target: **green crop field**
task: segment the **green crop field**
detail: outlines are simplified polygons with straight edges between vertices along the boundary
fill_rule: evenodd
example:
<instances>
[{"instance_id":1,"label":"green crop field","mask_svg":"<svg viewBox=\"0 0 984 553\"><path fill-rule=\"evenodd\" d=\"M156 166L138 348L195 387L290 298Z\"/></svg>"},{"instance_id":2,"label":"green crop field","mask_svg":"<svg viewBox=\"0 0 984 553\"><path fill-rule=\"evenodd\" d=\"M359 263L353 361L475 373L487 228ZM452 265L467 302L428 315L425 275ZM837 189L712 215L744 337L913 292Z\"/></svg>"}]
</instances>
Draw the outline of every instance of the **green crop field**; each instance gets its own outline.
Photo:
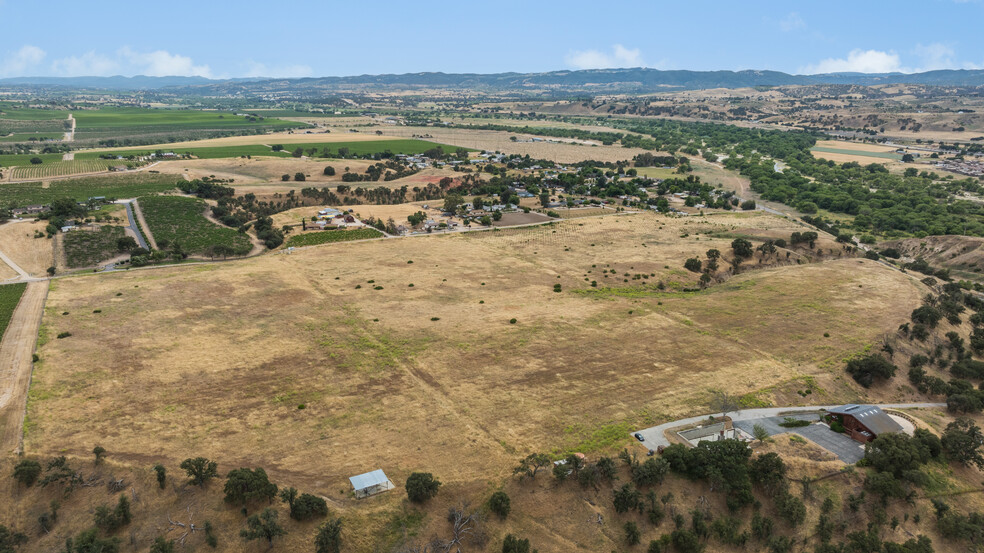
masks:
<instances>
[{"instance_id":1,"label":"green crop field","mask_svg":"<svg viewBox=\"0 0 984 553\"><path fill-rule=\"evenodd\" d=\"M284 144L285 150L300 147L304 149L306 154L309 149L316 148L319 152L325 148L333 155L337 154L341 148L347 148L351 154L360 155L380 153L388 151L394 154L419 154L436 147L441 147L445 153L452 153L460 149L468 151L475 151L468 148L462 148L416 139L392 139L390 140L382 140L342 142L291 144ZM315 156L321 155L317 152Z\"/></svg>"},{"instance_id":2,"label":"green crop field","mask_svg":"<svg viewBox=\"0 0 984 553\"><path fill-rule=\"evenodd\" d=\"M342 230L330 230L311 232L298 235L290 236L285 244L289 247L296 247L316 245L335 242L380 238L384 235L379 231L372 228L362 228L364 229Z\"/></svg>"},{"instance_id":3,"label":"green crop field","mask_svg":"<svg viewBox=\"0 0 984 553\"><path fill-rule=\"evenodd\" d=\"M11 135L4 136L0 136L0 142L6 142L10 143L19 142L32 142L32 138L34 142L40 142L46 140L54 140L59 141L63 139L64 132L56 131L42 133L34 132L16 132Z\"/></svg>"},{"instance_id":4,"label":"green crop field","mask_svg":"<svg viewBox=\"0 0 984 553\"><path fill-rule=\"evenodd\" d=\"M21 296L26 288L26 283L4 285L0 286L0 338L2 338Z\"/></svg>"},{"instance_id":5,"label":"green crop field","mask_svg":"<svg viewBox=\"0 0 984 553\"><path fill-rule=\"evenodd\" d=\"M177 189L178 176L142 172L129 174L112 174L51 181L48 188L43 188L41 182L17 183L0 183L0 206L9 206L14 207L35 204L50 204L54 199L68 197L78 201L84 201L92 197L103 196L109 199L129 198Z\"/></svg>"},{"instance_id":6,"label":"green crop field","mask_svg":"<svg viewBox=\"0 0 984 553\"><path fill-rule=\"evenodd\" d=\"M70 111L64 110L36 109L30 108L22 108L12 107L8 105L0 104L0 119L13 120L62 120L67 119Z\"/></svg>"},{"instance_id":7,"label":"green crop field","mask_svg":"<svg viewBox=\"0 0 984 553\"><path fill-rule=\"evenodd\" d=\"M125 236L124 227L107 225L92 231L86 230L75 230L64 234L62 243L68 266L74 268L92 266L114 257L118 254L117 241Z\"/></svg>"},{"instance_id":8,"label":"green crop field","mask_svg":"<svg viewBox=\"0 0 984 553\"><path fill-rule=\"evenodd\" d=\"M146 128L163 127L174 129L229 129L258 127L271 128L297 127L298 123L265 118L252 121L243 116L238 116L231 112L188 110L131 108L104 108L97 110L87 110L72 112L76 120L77 131L134 127Z\"/></svg>"},{"instance_id":9,"label":"green crop field","mask_svg":"<svg viewBox=\"0 0 984 553\"><path fill-rule=\"evenodd\" d=\"M249 155L258 156L291 157L291 151L299 147L303 149L306 155L311 148L316 149L315 158L325 149L333 156L337 156L341 148L347 148L350 154L361 155L389 152L396 154L418 154L441 145L445 152L454 152L459 148L421 140L409 139L394 139L392 140L381 140L342 142L283 144L284 150L274 151L268 146L260 144L213 147L195 147L159 148L163 151L178 154L190 154L202 159L232 158ZM76 159L98 159L100 155L141 156L148 155L157 150L131 150L85 152L76 154Z\"/></svg>"},{"instance_id":10,"label":"green crop field","mask_svg":"<svg viewBox=\"0 0 984 553\"><path fill-rule=\"evenodd\" d=\"M187 148L169 148L163 147L159 150L166 152L172 152L176 154L191 154L202 159L230 158L248 155L253 156L263 156L290 157L290 153L285 151L275 152L269 147L261 144L250 145L215 147ZM75 159L99 159L99 156L109 154L117 156L145 156L155 152L156 150L124 150L109 152L104 151L96 152L86 152L77 154Z\"/></svg>"},{"instance_id":11,"label":"green crop field","mask_svg":"<svg viewBox=\"0 0 984 553\"><path fill-rule=\"evenodd\" d=\"M35 157L37 157L41 159L43 163L48 163L62 160L62 154L6 154L4 155L0 155L0 167L6 167L31 165L30 160Z\"/></svg>"},{"instance_id":12,"label":"green crop field","mask_svg":"<svg viewBox=\"0 0 984 553\"><path fill-rule=\"evenodd\" d=\"M877 152L823 147L813 147L810 151L851 155L888 159L900 160L903 157L899 154L889 152Z\"/></svg>"},{"instance_id":13,"label":"green crop field","mask_svg":"<svg viewBox=\"0 0 984 553\"><path fill-rule=\"evenodd\" d=\"M115 160L91 159L84 159L80 160L46 162L39 165L29 165L19 166L11 170L11 180L21 180L45 178L68 175L106 171L110 166L133 164L135 163ZM143 163L136 163L137 166Z\"/></svg>"},{"instance_id":14,"label":"green crop field","mask_svg":"<svg viewBox=\"0 0 984 553\"><path fill-rule=\"evenodd\" d=\"M194 254L204 254L211 246L223 246L231 249L235 255L246 255L253 247L248 237L234 229L216 225L203 216L207 204L200 199L176 196L145 196L138 199L139 204L150 232L161 248L164 241L170 244L178 243L185 251Z\"/></svg>"}]
</instances>

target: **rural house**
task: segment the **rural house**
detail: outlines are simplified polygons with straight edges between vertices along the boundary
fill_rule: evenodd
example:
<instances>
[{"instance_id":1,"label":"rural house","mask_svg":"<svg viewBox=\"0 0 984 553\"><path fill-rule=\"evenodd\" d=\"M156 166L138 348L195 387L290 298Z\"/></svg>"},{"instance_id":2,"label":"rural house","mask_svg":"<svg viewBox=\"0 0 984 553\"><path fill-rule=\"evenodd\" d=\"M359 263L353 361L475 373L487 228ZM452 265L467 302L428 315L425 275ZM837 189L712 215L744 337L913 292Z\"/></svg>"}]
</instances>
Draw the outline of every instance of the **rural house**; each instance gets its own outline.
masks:
<instances>
[{"instance_id":1,"label":"rural house","mask_svg":"<svg viewBox=\"0 0 984 553\"><path fill-rule=\"evenodd\" d=\"M847 404L827 411L832 417L839 420L847 432L854 440L864 443L872 441L878 436L885 433L901 432L904 428L890 416L882 411L878 406Z\"/></svg>"}]
</instances>

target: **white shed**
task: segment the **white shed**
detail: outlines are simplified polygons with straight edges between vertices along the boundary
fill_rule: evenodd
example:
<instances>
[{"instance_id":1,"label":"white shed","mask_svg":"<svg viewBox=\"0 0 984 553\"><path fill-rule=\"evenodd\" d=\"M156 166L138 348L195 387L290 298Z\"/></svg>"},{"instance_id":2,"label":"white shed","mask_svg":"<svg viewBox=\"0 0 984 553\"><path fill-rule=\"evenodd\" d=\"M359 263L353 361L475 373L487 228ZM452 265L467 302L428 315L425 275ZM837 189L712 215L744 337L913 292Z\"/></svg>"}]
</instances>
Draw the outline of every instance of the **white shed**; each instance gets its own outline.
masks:
<instances>
[{"instance_id":1,"label":"white shed","mask_svg":"<svg viewBox=\"0 0 984 553\"><path fill-rule=\"evenodd\" d=\"M381 469L378 469L373 471L355 476L349 478L354 489L356 497L360 499L374 495L395 488Z\"/></svg>"}]
</instances>

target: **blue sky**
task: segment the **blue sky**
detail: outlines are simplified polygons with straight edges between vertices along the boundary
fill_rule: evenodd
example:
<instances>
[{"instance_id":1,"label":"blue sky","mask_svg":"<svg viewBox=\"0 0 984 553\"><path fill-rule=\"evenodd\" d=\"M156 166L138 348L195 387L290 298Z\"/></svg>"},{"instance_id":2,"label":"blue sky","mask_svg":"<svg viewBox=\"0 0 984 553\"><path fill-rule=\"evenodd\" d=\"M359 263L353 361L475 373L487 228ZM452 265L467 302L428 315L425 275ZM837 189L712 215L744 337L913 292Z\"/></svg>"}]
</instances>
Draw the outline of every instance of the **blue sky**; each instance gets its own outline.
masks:
<instances>
[{"instance_id":1,"label":"blue sky","mask_svg":"<svg viewBox=\"0 0 984 553\"><path fill-rule=\"evenodd\" d=\"M819 2L706 0L702 1L501 1L480 3L440 1L387 2L235 1L102 2L0 0L0 76L199 75L216 78L254 76L286 77L402 73L428 71L489 73L613 67L709 70L769 69L793 73L918 71L946 68L984 68L984 0L825 1Z\"/></svg>"}]
</instances>

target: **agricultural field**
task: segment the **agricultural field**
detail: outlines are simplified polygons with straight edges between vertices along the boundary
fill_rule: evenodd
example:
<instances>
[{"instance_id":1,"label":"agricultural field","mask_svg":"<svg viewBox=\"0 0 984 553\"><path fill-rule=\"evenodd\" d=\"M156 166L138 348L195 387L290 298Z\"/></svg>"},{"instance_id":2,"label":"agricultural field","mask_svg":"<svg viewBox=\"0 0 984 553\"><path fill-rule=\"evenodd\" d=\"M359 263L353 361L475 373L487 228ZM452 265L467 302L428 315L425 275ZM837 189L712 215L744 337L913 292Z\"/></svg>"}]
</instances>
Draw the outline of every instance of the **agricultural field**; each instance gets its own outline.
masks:
<instances>
[{"instance_id":1,"label":"agricultural field","mask_svg":"<svg viewBox=\"0 0 984 553\"><path fill-rule=\"evenodd\" d=\"M176 189L177 176L142 171L140 172L113 174L65 179L51 181L46 185L39 182L31 183L0 183L0 205L17 206L36 204L48 204L55 199L69 196L77 201L85 201L92 197L103 196L109 199L128 198L172 190Z\"/></svg>"},{"instance_id":2,"label":"agricultural field","mask_svg":"<svg viewBox=\"0 0 984 553\"><path fill-rule=\"evenodd\" d=\"M32 166L31 159L36 157L42 160L42 164L57 162L62 160L62 154L0 154L0 168L6 168L16 166Z\"/></svg>"},{"instance_id":3,"label":"agricultural field","mask_svg":"<svg viewBox=\"0 0 984 553\"><path fill-rule=\"evenodd\" d=\"M115 160L77 159L76 160L47 162L39 165L27 165L15 167L10 173L10 180L40 179L54 177L67 176L77 174L101 172L105 171L111 166L124 165L128 163Z\"/></svg>"},{"instance_id":4,"label":"agricultural field","mask_svg":"<svg viewBox=\"0 0 984 553\"><path fill-rule=\"evenodd\" d=\"M112 258L119 254L117 242L126 235L124 227L112 225L104 225L92 230L86 229L79 229L66 233L61 240L62 248L64 252L67 266L71 268L76 268L93 266Z\"/></svg>"},{"instance_id":5,"label":"agricultural field","mask_svg":"<svg viewBox=\"0 0 984 553\"><path fill-rule=\"evenodd\" d=\"M253 156L252 158L227 158L183 160L158 164L154 169L163 172L185 175L192 179L210 176L226 179L234 179L234 186L244 185L282 183L300 188L321 182L333 182L340 183L345 167L349 167L351 171L362 174L374 161L350 159L346 160L311 159L301 159L290 157L269 158ZM330 165L336 168L336 176L323 176L323 168ZM303 172L307 177L305 182L296 182L292 179L297 172ZM364 186L373 185L389 185L393 182L358 183ZM291 175L291 184L286 183L280 179L285 174Z\"/></svg>"},{"instance_id":6,"label":"agricultural field","mask_svg":"<svg viewBox=\"0 0 984 553\"><path fill-rule=\"evenodd\" d=\"M25 133L23 132L4 135L0 135L0 142L41 142L54 140L59 141L63 138L63 133L58 131L45 133L29 132Z\"/></svg>"},{"instance_id":7,"label":"agricultural field","mask_svg":"<svg viewBox=\"0 0 984 553\"><path fill-rule=\"evenodd\" d=\"M902 155L895 152L895 148L880 146L834 141L821 141L810 150L815 157L842 163L853 161L864 164L877 163L882 163L901 160Z\"/></svg>"},{"instance_id":8,"label":"agricultural field","mask_svg":"<svg viewBox=\"0 0 984 553\"><path fill-rule=\"evenodd\" d=\"M66 130L66 121L69 112L62 110L51 110L20 108L11 107L6 105L0 105L0 142L12 142L19 141L20 136L24 136L23 140L27 141L31 136L48 136L59 141ZM14 132L14 137L10 140L5 139L4 136Z\"/></svg>"},{"instance_id":9,"label":"agricultural field","mask_svg":"<svg viewBox=\"0 0 984 553\"><path fill-rule=\"evenodd\" d=\"M0 338L2 338L11 319L21 297L26 287L26 283L16 283L14 284L0 285Z\"/></svg>"},{"instance_id":10,"label":"agricultural field","mask_svg":"<svg viewBox=\"0 0 984 553\"><path fill-rule=\"evenodd\" d=\"M548 159L560 163L576 163L587 159L608 162L615 162L628 160L639 154L649 152L640 148L625 148L621 146L595 146L543 141L539 142L513 141L509 137L517 136L527 140L532 139L533 135L500 131L487 131L452 128L425 127L395 127L386 129L386 134L408 137L427 135L429 140L452 146L491 151L498 151L509 154L529 155L536 159Z\"/></svg>"},{"instance_id":11,"label":"agricultural field","mask_svg":"<svg viewBox=\"0 0 984 553\"><path fill-rule=\"evenodd\" d=\"M234 229L218 225L208 220L204 215L208 205L200 199L174 196L141 196L138 201L145 220L149 228L144 230L152 234L157 244L163 249L165 241L169 244L179 244L183 250L191 254L204 255L210 247L219 246L230 248L234 255L247 255L253 247L248 237Z\"/></svg>"},{"instance_id":12,"label":"agricultural field","mask_svg":"<svg viewBox=\"0 0 984 553\"><path fill-rule=\"evenodd\" d=\"M392 140L378 139L373 140L326 142L292 143L284 144L284 150L274 151L270 146L275 143L271 140L269 144L248 144L210 147L164 146L154 149L102 150L79 154L78 159L91 159L103 154L128 155L148 155L159 149L176 153L180 155L189 154L200 159L236 158L246 156L265 156L290 158L292 149L302 147L305 151L305 155L309 155L308 150L313 149L320 151L326 149L335 155L343 148L347 149L351 155L363 155L390 152L394 154L418 154L440 145L422 140ZM447 153L453 152L456 148L442 145ZM320 155L317 151L314 155Z\"/></svg>"},{"instance_id":13,"label":"agricultural field","mask_svg":"<svg viewBox=\"0 0 984 553\"><path fill-rule=\"evenodd\" d=\"M234 158L244 156L257 156L290 157L290 153L285 151L275 152L267 145L259 144L234 146L190 148L184 147L172 148L164 147L160 149L169 152L173 152L180 155L189 154L201 159ZM159 149L156 148L147 150L118 150L114 151L102 150L95 152L84 152L76 155L76 159L97 159L104 154L126 156L134 155L139 156L148 156Z\"/></svg>"},{"instance_id":14,"label":"agricultural field","mask_svg":"<svg viewBox=\"0 0 984 553\"><path fill-rule=\"evenodd\" d=\"M384 235L376 229L368 228L361 229L341 230L328 230L307 232L290 236L286 242L286 246L291 247L297 247L308 246L339 242L380 238Z\"/></svg>"}]
</instances>

